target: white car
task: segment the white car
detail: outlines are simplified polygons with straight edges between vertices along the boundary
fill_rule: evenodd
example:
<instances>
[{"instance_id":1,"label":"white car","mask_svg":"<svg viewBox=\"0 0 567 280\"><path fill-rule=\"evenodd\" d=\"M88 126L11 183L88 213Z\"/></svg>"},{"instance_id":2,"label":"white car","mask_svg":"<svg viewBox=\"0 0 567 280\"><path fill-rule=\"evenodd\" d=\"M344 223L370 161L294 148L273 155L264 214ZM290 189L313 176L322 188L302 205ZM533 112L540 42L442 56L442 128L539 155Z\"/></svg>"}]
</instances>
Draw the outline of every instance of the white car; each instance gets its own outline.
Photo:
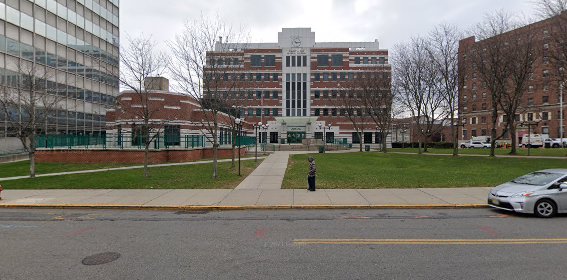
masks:
<instances>
[{"instance_id":1,"label":"white car","mask_svg":"<svg viewBox=\"0 0 567 280\"><path fill-rule=\"evenodd\" d=\"M567 169L548 169L530 173L500 185L490 190L488 197L488 205L495 208L522 213L534 214L540 217L551 217L558 213L567 213Z\"/></svg>"},{"instance_id":2,"label":"white car","mask_svg":"<svg viewBox=\"0 0 567 280\"><path fill-rule=\"evenodd\" d=\"M557 148L561 147L561 140L557 138L548 138L544 140L544 147L547 148ZM567 146L567 138L564 138L563 141L563 146Z\"/></svg>"},{"instance_id":3,"label":"white car","mask_svg":"<svg viewBox=\"0 0 567 280\"><path fill-rule=\"evenodd\" d=\"M462 143L460 147L464 149L465 148L482 148L480 149L487 148L491 148L491 143L486 143L479 141L473 141L472 140Z\"/></svg>"}]
</instances>

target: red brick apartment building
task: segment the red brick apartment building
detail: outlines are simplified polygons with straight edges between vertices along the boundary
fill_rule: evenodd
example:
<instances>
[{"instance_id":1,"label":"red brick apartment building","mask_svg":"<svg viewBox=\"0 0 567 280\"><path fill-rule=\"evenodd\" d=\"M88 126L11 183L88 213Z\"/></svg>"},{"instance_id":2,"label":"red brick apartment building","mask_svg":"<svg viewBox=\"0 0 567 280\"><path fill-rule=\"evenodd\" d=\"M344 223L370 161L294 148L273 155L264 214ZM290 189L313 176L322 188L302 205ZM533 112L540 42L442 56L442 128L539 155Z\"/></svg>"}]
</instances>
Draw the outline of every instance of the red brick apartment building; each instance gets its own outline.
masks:
<instances>
[{"instance_id":1,"label":"red brick apartment building","mask_svg":"<svg viewBox=\"0 0 567 280\"><path fill-rule=\"evenodd\" d=\"M554 74L557 69L550 56L557 44L556 36L562 36L558 27L561 20L566 23L567 12L558 16L531 24L514 30L498 36L507 36L507 38L515 38L528 31L533 33L534 54L537 56L533 65L533 71L529 79L527 88L516 117L518 124L525 122L532 122L538 124L531 127L531 133L547 134L553 138L561 138L560 131L561 107L565 110L565 101L561 106L560 81ZM473 50L490 44L491 40L499 38L494 37L481 41L476 41L474 36L460 41L459 52L459 65L462 75L459 99L459 113L463 127L459 134L461 140L467 140L475 136L491 136L491 94L482 81L479 74L474 70L469 56ZM518 125L517 130L518 144L522 137L528 134L528 126ZM505 124L503 112L499 112L497 135L501 133ZM510 141L509 135L505 135L503 140Z\"/></svg>"},{"instance_id":2,"label":"red brick apartment building","mask_svg":"<svg viewBox=\"0 0 567 280\"><path fill-rule=\"evenodd\" d=\"M226 89L225 98L234 100L237 115L243 118L248 122L256 124L260 122L264 125L260 132L260 141L268 143L302 143L304 139L324 139L329 143L338 140L342 142L374 144L381 143L381 138L375 124L370 121L364 123L365 133L360 140L353 126L347 117L343 106L336 101L342 82L343 86L359 74L371 71L390 74L391 68L388 59L388 51L380 48L377 40L370 42L316 42L314 32L309 28L284 28L278 35L278 43L234 43L218 42L214 52L208 52L209 62L227 67L231 69L224 79L229 80L237 77L242 83L238 89Z\"/></svg>"}]
</instances>

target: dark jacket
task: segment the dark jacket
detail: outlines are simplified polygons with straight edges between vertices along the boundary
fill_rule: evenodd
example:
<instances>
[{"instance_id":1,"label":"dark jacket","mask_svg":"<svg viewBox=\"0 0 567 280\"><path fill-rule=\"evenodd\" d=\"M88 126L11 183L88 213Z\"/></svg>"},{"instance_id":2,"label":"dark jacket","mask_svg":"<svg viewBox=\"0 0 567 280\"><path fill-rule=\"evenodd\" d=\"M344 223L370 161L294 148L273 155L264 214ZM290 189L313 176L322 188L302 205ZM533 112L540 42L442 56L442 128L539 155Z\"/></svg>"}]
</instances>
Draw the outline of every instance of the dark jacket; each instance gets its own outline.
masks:
<instances>
[{"instance_id":1,"label":"dark jacket","mask_svg":"<svg viewBox=\"0 0 567 280\"><path fill-rule=\"evenodd\" d=\"M315 160L314 160L310 162L309 169L309 176L312 177L316 176L316 169Z\"/></svg>"}]
</instances>

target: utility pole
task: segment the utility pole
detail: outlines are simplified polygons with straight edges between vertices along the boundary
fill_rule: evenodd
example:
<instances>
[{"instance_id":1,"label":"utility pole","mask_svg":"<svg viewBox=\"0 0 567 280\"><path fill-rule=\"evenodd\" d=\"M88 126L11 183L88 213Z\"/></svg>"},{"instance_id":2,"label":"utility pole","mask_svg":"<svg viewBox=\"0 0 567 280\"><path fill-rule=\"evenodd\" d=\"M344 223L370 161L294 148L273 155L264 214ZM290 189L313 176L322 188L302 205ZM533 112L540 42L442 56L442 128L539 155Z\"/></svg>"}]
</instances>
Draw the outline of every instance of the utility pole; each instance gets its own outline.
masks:
<instances>
[{"instance_id":1,"label":"utility pole","mask_svg":"<svg viewBox=\"0 0 567 280\"><path fill-rule=\"evenodd\" d=\"M560 141L562 149L564 147L563 140L564 129L563 126L563 91L565 83L565 81L562 81L560 85L560 122L559 126L560 130Z\"/></svg>"}]
</instances>

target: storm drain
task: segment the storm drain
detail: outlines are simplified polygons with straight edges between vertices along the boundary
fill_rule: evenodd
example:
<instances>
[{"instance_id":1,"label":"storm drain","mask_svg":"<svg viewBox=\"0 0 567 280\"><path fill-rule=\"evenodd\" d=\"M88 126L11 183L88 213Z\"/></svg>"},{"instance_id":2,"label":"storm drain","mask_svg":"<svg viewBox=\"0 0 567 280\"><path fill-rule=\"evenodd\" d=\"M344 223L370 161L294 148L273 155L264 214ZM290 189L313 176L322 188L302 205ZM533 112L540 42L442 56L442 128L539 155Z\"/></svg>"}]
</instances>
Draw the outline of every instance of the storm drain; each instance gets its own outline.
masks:
<instances>
[{"instance_id":1,"label":"storm drain","mask_svg":"<svg viewBox=\"0 0 567 280\"><path fill-rule=\"evenodd\" d=\"M85 257L82 261L83 266L84 265L100 265L112 262L116 260L121 256L119 253L115 252L103 252L105 253L101 253Z\"/></svg>"}]
</instances>

